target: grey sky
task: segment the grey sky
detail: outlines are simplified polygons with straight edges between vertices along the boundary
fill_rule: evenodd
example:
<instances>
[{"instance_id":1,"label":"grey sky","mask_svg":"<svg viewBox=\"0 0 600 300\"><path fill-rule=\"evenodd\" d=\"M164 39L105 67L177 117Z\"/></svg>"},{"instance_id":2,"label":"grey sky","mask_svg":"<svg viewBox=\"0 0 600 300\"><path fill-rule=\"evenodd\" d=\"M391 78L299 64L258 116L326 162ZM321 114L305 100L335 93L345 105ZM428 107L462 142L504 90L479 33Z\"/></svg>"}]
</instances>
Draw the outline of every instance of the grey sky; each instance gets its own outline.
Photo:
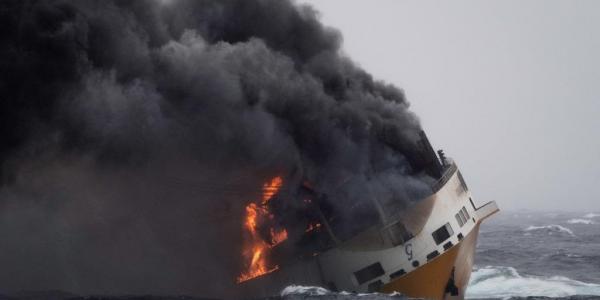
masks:
<instances>
[{"instance_id":1,"label":"grey sky","mask_svg":"<svg viewBox=\"0 0 600 300\"><path fill-rule=\"evenodd\" d=\"M497 200L504 209L527 208L549 210L559 209L585 211L600 210L600 2L593 1L354 1L310 0L321 13L323 23L340 29L344 37L344 48L348 55L376 77L395 84L404 89L435 147L442 148L457 161L478 201Z\"/></svg>"}]
</instances>

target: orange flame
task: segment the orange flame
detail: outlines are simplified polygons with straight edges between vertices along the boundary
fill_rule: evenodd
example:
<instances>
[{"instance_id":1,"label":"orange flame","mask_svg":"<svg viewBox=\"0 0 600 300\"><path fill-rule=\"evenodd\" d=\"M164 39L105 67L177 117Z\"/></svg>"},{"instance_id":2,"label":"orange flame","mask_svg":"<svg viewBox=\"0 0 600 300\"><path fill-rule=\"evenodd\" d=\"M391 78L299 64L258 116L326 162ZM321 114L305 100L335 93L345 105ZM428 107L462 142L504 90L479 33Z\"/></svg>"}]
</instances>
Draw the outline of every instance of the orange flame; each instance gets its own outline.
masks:
<instances>
[{"instance_id":1,"label":"orange flame","mask_svg":"<svg viewBox=\"0 0 600 300\"><path fill-rule=\"evenodd\" d=\"M245 272L241 273L237 280L238 284L256 277L270 273L278 269L278 266L268 267L267 260L269 249L277 245L287 239L288 232L285 229L277 230L271 227L269 232L270 236L270 240L266 243L257 232L257 225L260 220L266 218L275 218L269 211L267 204L280 189L283 183L282 178L278 176L263 185L263 195L261 205L255 203L251 203L246 206L246 217L244 225L244 229L249 233L249 238L245 241L242 255L249 263Z\"/></svg>"},{"instance_id":2,"label":"orange flame","mask_svg":"<svg viewBox=\"0 0 600 300\"><path fill-rule=\"evenodd\" d=\"M280 231L276 232L272 227L270 231L271 237L271 247L273 247L277 245L287 239L288 235L287 231L284 229Z\"/></svg>"},{"instance_id":3,"label":"orange flame","mask_svg":"<svg viewBox=\"0 0 600 300\"><path fill-rule=\"evenodd\" d=\"M279 191L283 183L283 181L281 177L278 176L274 178L269 182L264 184L263 187L263 194L262 205L267 204L270 199Z\"/></svg>"},{"instance_id":4,"label":"orange flame","mask_svg":"<svg viewBox=\"0 0 600 300\"><path fill-rule=\"evenodd\" d=\"M316 223L312 224L312 222L305 231L307 233L312 231L315 230L319 229L322 225L320 223Z\"/></svg>"}]
</instances>

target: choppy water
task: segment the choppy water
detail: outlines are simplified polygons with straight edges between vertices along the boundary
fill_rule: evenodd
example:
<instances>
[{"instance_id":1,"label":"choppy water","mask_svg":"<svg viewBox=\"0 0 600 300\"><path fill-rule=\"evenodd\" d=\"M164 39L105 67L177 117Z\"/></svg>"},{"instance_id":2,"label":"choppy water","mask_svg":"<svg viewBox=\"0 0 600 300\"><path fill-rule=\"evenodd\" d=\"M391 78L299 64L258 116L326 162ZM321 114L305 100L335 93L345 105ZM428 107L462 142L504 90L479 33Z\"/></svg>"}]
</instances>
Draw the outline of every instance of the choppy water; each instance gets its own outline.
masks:
<instances>
[{"instance_id":1,"label":"choppy water","mask_svg":"<svg viewBox=\"0 0 600 300\"><path fill-rule=\"evenodd\" d=\"M478 243L475 265L467 292L467 299L576 299L581 300L600 299L600 213L536 213L532 212L518 213L504 211L492 217L482 225ZM311 299L327 300L332 299L407 299L400 295L336 293L317 287L291 286L282 291L281 295L269 299L284 299L288 300ZM93 300L100 299L121 300L158 299L197 300L201 298L183 297L155 297L141 296L119 297L83 297L59 293L43 294L10 297L0 295L0 299L20 300L71 299Z\"/></svg>"},{"instance_id":2,"label":"choppy water","mask_svg":"<svg viewBox=\"0 0 600 300\"><path fill-rule=\"evenodd\" d=\"M499 298L537 296L556 297L564 297L576 295L594 295L600 297L600 213L541 213L527 212L521 213L503 212L487 220L482 226L476 256L476 264L467 293L467 297L476 298Z\"/></svg>"},{"instance_id":3,"label":"choppy water","mask_svg":"<svg viewBox=\"0 0 600 300\"><path fill-rule=\"evenodd\" d=\"M467 299L600 299L600 213L542 213L528 212L522 213L502 212L489 219L482 225L478 243L475 266L467 292ZM376 294L355 295L344 293L332 293L311 289L304 289L298 287L287 289L285 298L295 299L397 299L402 297Z\"/></svg>"}]
</instances>

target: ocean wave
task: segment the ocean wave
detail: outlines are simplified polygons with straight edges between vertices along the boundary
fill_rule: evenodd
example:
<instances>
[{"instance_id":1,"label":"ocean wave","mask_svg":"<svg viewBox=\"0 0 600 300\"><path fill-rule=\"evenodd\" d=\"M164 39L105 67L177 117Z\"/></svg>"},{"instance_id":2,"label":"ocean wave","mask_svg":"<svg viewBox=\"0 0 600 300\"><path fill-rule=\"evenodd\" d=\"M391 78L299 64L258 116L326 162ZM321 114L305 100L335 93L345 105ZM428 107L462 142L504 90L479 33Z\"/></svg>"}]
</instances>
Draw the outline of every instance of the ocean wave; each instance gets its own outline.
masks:
<instances>
[{"instance_id":1,"label":"ocean wave","mask_svg":"<svg viewBox=\"0 0 600 300\"><path fill-rule=\"evenodd\" d=\"M310 299L314 298L323 299L372 299L376 300L381 299L386 299L403 300L407 298L399 293L384 294L378 293L353 293L344 291L340 292L334 292L322 287L314 286L290 285L283 289L280 293L281 298L289 299Z\"/></svg>"},{"instance_id":2,"label":"ocean wave","mask_svg":"<svg viewBox=\"0 0 600 300\"><path fill-rule=\"evenodd\" d=\"M511 267L495 266L488 266L474 271L467 289L466 298L497 298L506 299L512 297L527 297L531 296L550 297L564 297L578 295L593 295L600 296L600 284L587 283L570 279L566 277L557 276L549 277L543 277L523 275L519 274L516 269Z\"/></svg>"},{"instance_id":3,"label":"ocean wave","mask_svg":"<svg viewBox=\"0 0 600 300\"><path fill-rule=\"evenodd\" d=\"M570 231L570 229L560 225L552 224L553 225L535 226L529 226L529 227L525 229L525 231L530 232L542 231L546 232L550 235L555 234L553 233L563 234L567 234L574 237L575 235L571 229Z\"/></svg>"},{"instance_id":4,"label":"ocean wave","mask_svg":"<svg viewBox=\"0 0 600 300\"><path fill-rule=\"evenodd\" d=\"M592 220L588 219L571 219L567 221L567 223L572 224L584 224L589 225L594 224L596 223Z\"/></svg>"},{"instance_id":5,"label":"ocean wave","mask_svg":"<svg viewBox=\"0 0 600 300\"><path fill-rule=\"evenodd\" d=\"M282 290L280 294L282 297L296 294L300 294L312 296L316 296L327 295L331 293L332 292L322 287L314 286L291 285L286 287Z\"/></svg>"},{"instance_id":6,"label":"ocean wave","mask_svg":"<svg viewBox=\"0 0 600 300\"><path fill-rule=\"evenodd\" d=\"M600 213L589 213L585 215L584 214L584 218L589 218L587 219L591 218L600 217Z\"/></svg>"}]
</instances>

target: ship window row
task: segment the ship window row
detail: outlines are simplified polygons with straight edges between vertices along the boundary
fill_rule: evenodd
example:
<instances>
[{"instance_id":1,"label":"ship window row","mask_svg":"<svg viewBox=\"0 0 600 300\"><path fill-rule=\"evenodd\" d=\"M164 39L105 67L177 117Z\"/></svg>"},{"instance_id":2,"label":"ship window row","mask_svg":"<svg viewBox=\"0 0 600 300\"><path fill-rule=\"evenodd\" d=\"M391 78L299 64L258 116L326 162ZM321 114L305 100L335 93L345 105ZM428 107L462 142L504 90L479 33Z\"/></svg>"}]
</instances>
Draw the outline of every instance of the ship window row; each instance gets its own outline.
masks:
<instances>
[{"instance_id":1,"label":"ship window row","mask_svg":"<svg viewBox=\"0 0 600 300\"><path fill-rule=\"evenodd\" d=\"M467 221L470 217L465 207L463 206L461 210L456 214L455 213L455 217L460 227L462 227Z\"/></svg>"},{"instance_id":2,"label":"ship window row","mask_svg":"<svg viewBox=\"0 0 600 300\"><path fill-rule=\"evenodd\" d=\"M360 285L377 278L385 274L385 272L382 266L379 262L377 262L355 272L354 271L354 276L358 284ZM452 236L454 232L450 223L446 223L432 233L432 236L437 245L442 244ZM455 216L461 228L469 217L469 215L464 205L459 212ZM382 283L379 279L369 284L369 290L376 290L381 287ZM391 274L390 275L390 279L404 275L406 272L402 269ZM427 256L427 261L431 260L439 255L439 251L434 251ZM445 251L453 246L452 242L447 242L444 246ZM419 265L418 261L413 261L413 265L416 269ZM403 230L398 230L399 228L394 228L398 231L405 231L404 226L400 225ZM462 239L462 234L459 233L459 240ZM410 238L408 237L404 237L403 239Z\"/></svg>"}]
</instances>

